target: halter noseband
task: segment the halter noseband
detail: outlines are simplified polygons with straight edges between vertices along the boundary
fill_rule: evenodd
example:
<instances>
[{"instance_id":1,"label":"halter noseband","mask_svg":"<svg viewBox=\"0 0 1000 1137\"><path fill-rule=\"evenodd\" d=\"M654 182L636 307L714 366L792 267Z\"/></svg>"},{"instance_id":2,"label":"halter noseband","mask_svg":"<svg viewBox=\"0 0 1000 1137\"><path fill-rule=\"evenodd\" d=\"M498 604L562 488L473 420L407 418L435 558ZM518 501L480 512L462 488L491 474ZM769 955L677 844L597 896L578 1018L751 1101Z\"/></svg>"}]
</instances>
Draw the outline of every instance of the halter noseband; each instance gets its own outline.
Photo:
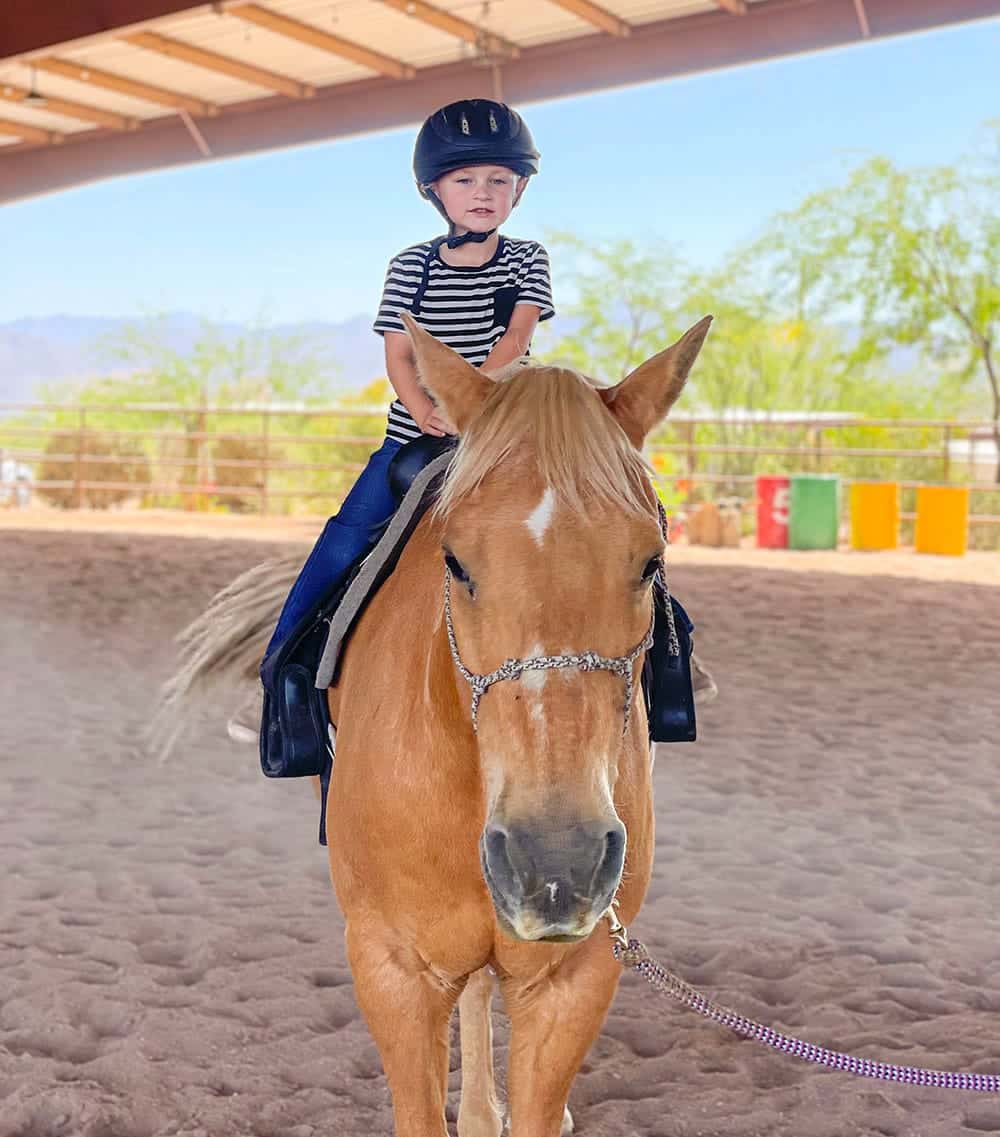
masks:
<instances>
[{"instance_id":1,"label":"halter noseband","mask_svg":"<svg viewBox=\"0 0 1000 1137\"><path fill-rule=\"evenodd\" d=\"M458 671L470 685L472 692L471 710L473 730L478 731L478 706L482 697L490 687L502 680L519 678L526 671L573 668L586 672L602 670L611 671L623 679L625 687L625 699L623 735L627 734L634 691L633 665L638 657L652 645L655 616L655 605L648 630L642 640L626 655L612 658L602 656L592 651L575 654L530 657L523 659L508 659L489 674L477 674L470 671L461 660L454 632L451 603L451 571L446 565L444 593L446 627L452 657Z\"/></svg>"}]
</instances>

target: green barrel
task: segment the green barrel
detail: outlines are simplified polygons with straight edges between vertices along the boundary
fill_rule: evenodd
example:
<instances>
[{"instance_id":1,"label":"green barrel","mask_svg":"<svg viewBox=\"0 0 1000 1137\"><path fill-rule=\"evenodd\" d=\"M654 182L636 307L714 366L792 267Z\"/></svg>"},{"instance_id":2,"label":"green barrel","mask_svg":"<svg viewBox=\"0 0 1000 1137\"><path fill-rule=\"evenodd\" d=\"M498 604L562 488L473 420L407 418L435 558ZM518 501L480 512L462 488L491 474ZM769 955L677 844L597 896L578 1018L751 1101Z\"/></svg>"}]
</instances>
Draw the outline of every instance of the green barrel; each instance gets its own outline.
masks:
<instances>
[{"instance_id":1,"label":"green barrel","mask_svg":"<svg viewBox=\"0 0 1000 1137\"><path fill-rule=\"evenodd\" d=\"M788 545L789 549L836 549L838 545L839 515L839 478L835 475L792 475L790 482Z\"/></svg>"}]
</instances>

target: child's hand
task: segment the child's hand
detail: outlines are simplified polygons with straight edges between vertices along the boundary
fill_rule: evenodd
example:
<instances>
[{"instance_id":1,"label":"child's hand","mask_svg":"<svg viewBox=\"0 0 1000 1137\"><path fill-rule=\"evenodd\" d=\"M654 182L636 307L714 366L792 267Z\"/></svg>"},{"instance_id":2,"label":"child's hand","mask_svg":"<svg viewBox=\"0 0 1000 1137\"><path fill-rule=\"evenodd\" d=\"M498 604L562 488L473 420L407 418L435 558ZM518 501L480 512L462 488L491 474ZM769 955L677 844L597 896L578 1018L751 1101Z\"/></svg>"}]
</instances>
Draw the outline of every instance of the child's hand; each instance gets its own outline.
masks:
<instances>
[{"instance_id":1,"label":"child's hand","mask_svg":"<svg viewBox=\"0 0 1000 1137\"><path fill-rule=\"evenodd\" d=\"M439 407L432 405L429 411L418 424L422 432L437 437L442 437L446 435L457 435L457 427L447 418Z\"/></svg>"}]
</instances>

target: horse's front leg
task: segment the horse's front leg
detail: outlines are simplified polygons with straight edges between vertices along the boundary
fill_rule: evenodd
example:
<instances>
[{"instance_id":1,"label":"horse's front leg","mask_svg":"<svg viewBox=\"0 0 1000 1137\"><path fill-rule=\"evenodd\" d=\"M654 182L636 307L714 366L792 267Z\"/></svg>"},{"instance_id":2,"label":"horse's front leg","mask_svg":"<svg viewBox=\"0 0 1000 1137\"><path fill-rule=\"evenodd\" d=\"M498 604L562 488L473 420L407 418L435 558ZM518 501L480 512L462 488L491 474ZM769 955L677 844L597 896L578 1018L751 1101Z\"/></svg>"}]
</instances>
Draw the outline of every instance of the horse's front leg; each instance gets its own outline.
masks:
<instances>
[{"instance_id":1,"label":"horse's front leg","mask_svg":"<svg viewBox=\"0 0 1000 1137\"><path fill-rule=\"evenodd\" d=\"M380 1054L392 1097L396 1137L447 1137L445 1114L449 1060L449 1020L463 984L450 984L431 972L415 951L401 944L389 928L374 928L369 924L357 929L349 922L347 934L347 951L354 982L356 997Z\"/></svg>"},{"instance_id":2,"label":"horse's front leg","mask_svg":"<svg viewBox=\"0 0 1000 1137\"><path fill-rule=\"evenodd\" d=\"M622 968L613 956L603 923L586 942L568 955L546 978L520 981L509 976L502 989L511 1024L508 1076L509 1120L511 1137L557 1137L572 1130L566 1107L570 1087L589 1048L598 1035L617 987Z\"/></svg>"}]
</instances>

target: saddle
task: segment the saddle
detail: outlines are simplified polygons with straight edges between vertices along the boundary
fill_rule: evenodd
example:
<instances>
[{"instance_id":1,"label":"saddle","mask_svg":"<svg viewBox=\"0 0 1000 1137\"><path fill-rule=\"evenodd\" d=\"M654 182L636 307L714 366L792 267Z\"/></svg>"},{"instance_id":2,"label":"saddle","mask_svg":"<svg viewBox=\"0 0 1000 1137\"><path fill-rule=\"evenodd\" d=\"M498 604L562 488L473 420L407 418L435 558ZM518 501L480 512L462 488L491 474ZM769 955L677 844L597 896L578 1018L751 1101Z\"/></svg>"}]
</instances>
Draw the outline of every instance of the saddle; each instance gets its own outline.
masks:
<instances>
[{"instance_id":1,"label":"saddle","mask_svg":"<svg viewBox=\"0 0 1000 1137\"><path fill-rule=\"evenodd\" d=\"M325 811L333 754L326 690L335 679L345 643L368 603L395 568L408 539L435 498L447 462L436 462L454 448L456 439L424 436L402 447L389 466L389 481L399 512L373 533L369 546L339 578L333 581L320 603L262 663L260 674L264 689L260 739L261 771L270 778L320 776L322 793L319 839L325 845ZM683 608L670 594L661 579L654 584L654 639L643 664L642 685L651 742L695 741L696 725L690 661L692 625ZM433 462L440 470L429 478L417 478Z\"/></svg>"},{"instance_id":2,"label":"saddle","mask_svg":"<svg viewBox=\"0 0 1000 1137\"><path fill-rule=\"evenodd\" d=\"M322 792L320 843L325 845L325 810L333 750L326 692L334 677L331 670L321 685L317 682L333 623L350 589L361 597L353 607L349 624L341 633L337 646L342 646L368 603L395 567L409 537L436 495L439 478L433 479L406 511L404 523L400 524L401 508L420 472L456 446L455 438L422 437L402 447L389 465L388 480L399 511L373 533L368 546L340 577L333 581L316 609L307 614L263 662L259 671L264 690L259 745L262 772L269 778L320 776ZM368 581L358 580L371 557L378 562ZM351 587L363 582L363 591Z\"/></svg>"}]
</instances>

